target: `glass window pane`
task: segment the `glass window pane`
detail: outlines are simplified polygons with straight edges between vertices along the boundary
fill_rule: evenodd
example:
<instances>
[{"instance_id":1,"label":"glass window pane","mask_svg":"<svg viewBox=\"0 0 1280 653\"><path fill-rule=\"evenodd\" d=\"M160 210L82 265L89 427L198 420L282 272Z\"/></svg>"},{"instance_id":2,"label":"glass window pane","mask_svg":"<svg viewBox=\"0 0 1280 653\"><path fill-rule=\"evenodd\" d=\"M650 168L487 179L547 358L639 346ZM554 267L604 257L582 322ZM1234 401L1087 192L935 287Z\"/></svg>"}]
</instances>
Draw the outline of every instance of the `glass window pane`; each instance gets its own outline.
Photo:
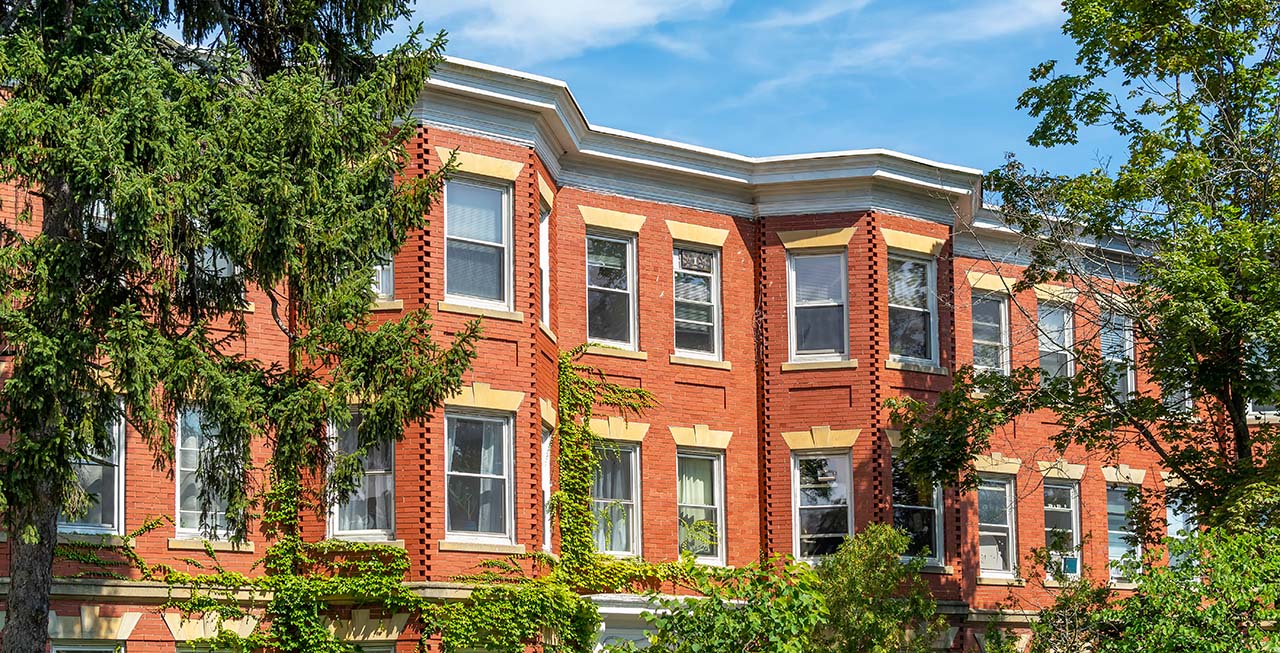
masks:
<instances>
[{"instance_id":1,"label":"glass window pane","mask_svg":"<svg viewBox=\"0 0 1280 653\"><path fill-rule=\"evenodd\" d=\"M1072 509L1074 501L1072 488L1066 486L1045 484L1044 489L1044 498L1046 507L1056 508L1066 510Z\"/></svg>"},{"instance_id":2,"label":"glass window pane","mask_svg":"<svg viewBox=\"0 0 1280 653\"><path fill-rule=\"evenodd\" d=\"M501 190L455 180L448 182L446 192L446 213L447 235L498 244L504 244L503 223L503 202L505 193Z\"/></svg>"},{"instance_id":3,"label":"glass window pane","mask_svg":"<svg viewBox=\"0 0 1280 653\"><path fill-rule=\"evenodd\" d=\"M450 419L450 464L449 471L476 474L504 475L505 467L505 455L503 437L503 425L500 421L472 419L455 417Z\"/></svg>"},{"instance_id":4,"label":"glass window pane","mask_svg":"<svg viewBox=\"0 0 1280 653\"><path fill-rule=\"evenodd\" d=\"M594 535L597 551L630 552L634 551L631 539L633 505L614 502L595 502L594 506L596 522Z\"/></svg>"},{"instance_id":5,"label":"glass window pane","mask_svg":"<svg viewBox=\"0 0 1280 653\"><path fill-rule=\"evenodd\" d=\"M833 508L807 508L799 511L801 523L801 537L819 534L832 535L846 535L849 531L848 517L849 513L847 507L837 507Z\"/></svg>"},{"instance_id":6,"label":"glass window pane","mask_svg":"<svg viewBox=\"0 0 1280 653\"><path fill-rule=\"evenodd\" d=\"M927 550L930 555L935 555L939 552L933 551L937 540L936 525L936 512L930 508L915 508L894 506L894 526L905 531L912 538L906 553L911 556L923 556Z\"/></svg>"},{"instance_id":7,"label":"glass window pane","mask_svg":"<svg viewBox=\"0 0 1280 653\"><path fill-rule=\"evenodd\" d=\"M678 509L678 535L681 550L691 552L698 556L710 557L719 555L717 512L714 508L700 508L681 506Z\"/></svg>"},{"instance_id":8,"label":"glass window pane","mask_svg":"<svg viewBox=\"0 0 1280 653\"><path fill-rule=\"evenodd\" d=\"M845 301L844 290L844 282L847 272L842 254L794 256L792 260L795 281L794 300L797 305L812 303L835 303L843 305Z\"/></svg>"},{"instance_id":9,"label":"glass window pane","mask_svg":"<svg viewBox=\"0 0 1280 653\"><path fill-rule=\"evenodd\" d=\"M676 258L679 269L695 272L700 272L709 274L714 271L715 253L679 248L675 248Z\"/></svg>"},{"instance_id":10,"label":"glass window pane","mask_svg":"<svg viewBox=\"0 0 1280 653\"><path fill-rule=\"evenodd\" d=\"M1006 526L1009 524L1007 487L1003 482L984 480L978 490L979 500L979 522L985 524L1002 525Z\"/></svg>"},{"instance_id":11,"label":"glass window pane","mask_svg":"<svg viewBox=\"0 0 1280 653\"><path fill-rule=\"evenodd\" d=\"M675 304L675 319L689 321L708 323L712 323L714 318L712 306L707 304L693 304L677 301Z\"/></svg>"},{"instance_id":12,"label":"glass window pane","mask_svg":"<svg viewBox=\"0 0 1280 653\"><path fill-rule=\"evenodd\" d=\"M998 345L979 344L975 340L974 349L974 365L980 368L995 369L999 369L1003 368L1003 348Z\"/></svg>"},{"instance_id":13,"label":"glass window pane","mask_svg":"<svg viewBox=\"0 0 1280 653\"><path fill-rule=\"evenodd\" d=\"M889 303L893 305L912 307L920 309L928 309L929 291L929 263L921 260L894 258L890 257L889 262Z\"/></svg>"},{"instance_id":14,"label":"glass window pane","mask_svg":"<svg viewBox=\"0 0 1280 653\"><path fill-rule=\"evenodd\" d=\"M674 285L676 299L707 303L712 303L712 282L710 276L692 275L676 271Z\"/></svg>"},{"instance_id":15,"label":"glass window pane","mask_svg":"<svg viewBox=\"0 0 1280 653\"><path fill-rule=\"evenodd\" d=\"M597 455L600 463L595 476L592 491L593 499L632 501L633 480L632 476L634 450L628 447L616 449L597 449Z\"/></svg>"},{"instance_id":16,"label":"glass window pane","mask_svg":"<svg viewBox=\"0 0 1280 653\"><path fill-rule=\"evenodd\" d=\"M930 313L909 309L889 307L890 353L895 356L927 360L931 359L930 345L931 341L931 322Z\"/></svg>"},{"instance_id":17,"label":"glass window pane","mask_svg":"<svg viewBox=\"0 0 1280 653\"><path fill-rule=\"evenodd\" d=\"M828 457L799 458L800 506L818 506L847 505L849 500L848 458L841 456L826 456Z\"/></svg>"},{"instance_id":18,"label":"glass window pane","mask_svg":"<svg viewBox=\"0 0 1280 653\"><path fill-rule=\"evenodd\" d=\"M676 321L675 326L675 344L678 349L711 353L715 352L714 333L712 326L703 324L694 324Z\"/></svg>"},{"instance_id":19,"label":"glass window pane","mask_svg":"<svg viewBox=\"0 0 1280 653\"><path fill-rule=\"evenodd\" d=\"M1012 569L1010 557L1010 548L1011 540L1007 532L990 532L980 534L979 540L980 567L985 570L1008 571Z\"/></svg>"},{"instance_id":20,"label":"glass window pane","mask_svg":"<svg viewBox=\"0 0 1280 653\"><path fill-rule=\"evenodd\" d=\"M678 457L678 471L677 502L681 504L716 505L714 472L715 466L715 461L709 458L682 456Z\"/></svg>"},{"instance_id":21,"label":"glass window pane","mask_svg":"<svg viewBox=\"0 0 1280 653\"><path fill-rule=\"evenodd\" d=\"M504 479L484 478L465 476L450 475L448 482L448 529L452 531L506 535L506 483Z\"/></svg>"},{"instance_id":22,"label":"glass window pane","mask_svg":"<svg viewBox=\"0 0 1280 653\"><path fill-rule=\"evenodd\" d=\"M587 244L588 285L607 289L627 290L629 286L627 251L628 247L627 243L619 241L588 237Z\"/></svg>"},{"instance_id":23,"label":"glass window pane","mask_svg":"<svg viewBox=\"0 0 1280 653\"><path fill-rule=\"evenodd\" d=\"M499 301L505 300L504 276L505 262L505 250L500 247L450 240L447 245L447 284L446 293Z\"/></svg>"},{"instance_id":24,"label":"glass window pane","mask_svg":"<svg viewBox=\"0 0 1280 653\"><path fill-rule=\"evenodd\" d=\"M837 353L841 354L845 352L846 337L844 331L844 306L831 306L829 307L799 307L795 308L796 349L797 353Z\"/></svg>"},{"instance_id":25,"label":"glass window pane","mask_svg":"<svg viewBox=\"0 0 1280 653\"><path fill-rule=\"evenodd\" d=\"M604 290L588 289L588 337L594 339L627 342L631 342L631 300L628 294Z\"/></svg>"},{"instance_id":26,"label":"glass window pane","mask_svg":"<svg viewBox=\"0 0 1280 653\"><path fill-rule=\"evenodd\" d=\"M806 558L814 558L829 555L835 553L844 541L847 534L843 534L837 537L805 536L801 536L800 541L800 556Z\"/></svg>"},{"instance_id":27,"label":"glass window pane","mask_svg":"<svg viewBox=\"0 0 1280 653\"><path fill-rule=\"evenodd\" d=\"M921 492L921 489L907 473L905 465L899 458L894 457L892 461L892 487L893 503L897 505L920 506L933 506L933 497L931 492L927 495Z\"/></svg>"},{"instance_id":28,"label":"glass window pane","mask_svg":"<svg viewBox=\"0 0 1280 653\"><path fill-rule=\"evenodd\" d=\"M1061 307L1049 305L1040 305L1038 309L1039 339L1041 352L1053 352L1065 349L1067 345L1068 321L1068 311Z\"/></svg>"}]
</instances>

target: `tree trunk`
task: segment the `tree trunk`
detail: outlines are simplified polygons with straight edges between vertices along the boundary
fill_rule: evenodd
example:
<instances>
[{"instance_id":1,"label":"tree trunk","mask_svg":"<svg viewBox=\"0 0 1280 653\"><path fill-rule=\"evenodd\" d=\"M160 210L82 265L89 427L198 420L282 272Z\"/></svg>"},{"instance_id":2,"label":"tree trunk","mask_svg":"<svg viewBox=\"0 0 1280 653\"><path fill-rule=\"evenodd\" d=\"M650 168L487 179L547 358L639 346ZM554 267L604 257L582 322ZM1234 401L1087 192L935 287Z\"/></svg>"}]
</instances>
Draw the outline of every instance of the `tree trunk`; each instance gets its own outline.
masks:
<instances>
[{"instance_id":1,"label":"tree trunk","mask_svg":"<svg viewBox=\"0 0 1280 653\"><path fill-rule=\"evenodd\" d=\"M49 599L51 589L53 557L57 534L57 523L60 512L60 503L57 499L58 494L53 477L45 477L40 480L34 496L39 497L28 505L11 507L10 556L10 583L5 627L2 634L0 649L3 653L43 653L47 650ZM30 529L34 529L36 540L27 544L24 535Z\"/></svg>"}]
</instances>

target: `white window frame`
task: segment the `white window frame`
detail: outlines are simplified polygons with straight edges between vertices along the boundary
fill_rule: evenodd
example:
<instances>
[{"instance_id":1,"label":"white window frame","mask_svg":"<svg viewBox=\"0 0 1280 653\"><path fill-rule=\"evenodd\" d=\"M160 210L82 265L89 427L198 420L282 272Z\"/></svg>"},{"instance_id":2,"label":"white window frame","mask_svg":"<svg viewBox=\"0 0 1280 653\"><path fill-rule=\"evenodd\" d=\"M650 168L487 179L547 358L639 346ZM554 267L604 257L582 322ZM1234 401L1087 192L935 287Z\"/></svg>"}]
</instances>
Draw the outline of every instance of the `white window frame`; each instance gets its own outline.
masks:
<instances>
[{"instance_id":1,"label":"white window frame","mask_svg":"<svg viewBox=\"0 0 1280 653\"><path fill-rule=\"evenodd\" d=\"M57 532L64 533L103 535L124 535L125 495L126 434L124 416L120 415L109 425L114 442L112 461L114 472L115 509L112 518L114 522L111 526L81 524L62 521L61 512L57 526ZM85 464L101 464L96 462L86 462Z\"/></svg>"},{"instance_id":2,"label":"white window frame","mask_svg":"<svg viewBox=\"0 0 1280 653\"><path fill-rule=\"evenodd\" d=\"M513 245L513 198L512 183L468 175L457 175L444 184L443 203L445 218L443 237L444 288L446 301L462 305L506 311L511 311L513 304L513 268L514 264ZM448 292L448 243L452 238L464 242L474 242L467 239L449 236L448 227L449 187L455 183L474 186L502 192L503 262L504 276L503 283L504 301L495 301L472 296L452 294ZM492 247L493 243L481 241L473 241L485 246Z\"/></svg>"},{"instance_id":3,"label":"white window frame","mask_svg":"<svg viewBox=\"0 0 1280 653\"><path fill-rule=\"evenodd\" d=\"M390 461L390 468L385 472L376 472L380 475L387 475L391 476L390 517L390 523L388 529L371 529L343 530L339 529L340 519L340 511L343 505L335 504L329 508L328 535L333 538L353 541L386 542L395 540L396 511L395 460L395 444L393 440L384 445L389 447ZM330 432L330 441L336 451L341 435L335 424L331 423L327 425ZM348 501L354 497L354 493L348 497ZM364 475L369 475L367 469Z\"/></svg>"},{"instance_id":4,"label":"white window frame","mask_svg":"<svg viewBox=\"0 0 1280 653\"><path fill-rule=\"evenodd\" d=\"M542 544L543 550L549 553L552 549L552 514L551 510L552 488L552 466L551 461L553 432L554 428L544 423L542 426L540 452L541 487L543 506L543 533Z\"/></svg>"},{"instance_id":5,"label":"white window frame","mask_svg":"<svg viewBox=\"0 0 1280 653\"><path fill-rule=\"evenodd\" d=\"M1182 542L1195 533L1199 531L1195 511L1188 511L1188 507L1184 503L1181 509L1176 508L1166 491L1165 505L1166 509L1166 537L1171 541ZM1188 530L1173 531L1174 516L1178 514L1189 514L1183 521L1188 522ZM1168 563L1171 568L1189 561L1180 561L1175 559L1172 554L1168 554Z\"/></svg>"},{"instance_id":6,"label":"white window frame","mask_svg":"<svg viewBox=\"0 0 1280 653\"><path fill-rule=\"evenodd\" d=\"M981 567L981 535L984 533L980 507L978 511L979 555L979 575L989 577L1000 577L1007 578L1016 576L1018 569L1018 544L1016 476L1001 474L985 474L980 476L980 482L998 482L1004 485L1006 501L1006 512L1008 519L1009 550L1006 555L1010 568L1005 570Z\"/></svg>"},{"instance_id":7,"label":"white window frame","mask_svg":"<svg viewBox=\"0 0 1280 653\"><path fill-rule=\"evenodd\" d=\"M1064 316L1063 352L1066 356L1065 378L1072 378L1075 374L1074 338L1075 334L1074 306L1069 303L1048 301L1037 305L1037 317L1036 321L1037 337L1037 366L1043 371L1039 360L1040 354L1047 351L1041 347L1040 336L1045 330L1041 322L1039 312L1041 308L1063 312Z\"/></svg>"},{"instance_id":8,"label":"white window frame","mask_svg":"<svg viewBox=\"0 0 1280 653\"><path fill-rule=\"evenodd\" d=\"M617 442L605 441L596 449L621 450L628 450L631 454L631 488L632 520L629 537L632 544L633 550L598 550L599 553L620 557L639 557L643 552L641 505L642 501L641 488L641 447L636 443ZM594 512L597 501L593 495L592 500L592 508ZM612 451L602 451L603 455L609 455Z\"/></svg>"},{"instance_id":9,"label":"white window frame","mask_svg":"<svg viewBox=\"0 0 1280 653\"><path fill-rule=\"evenodd\" d=\"M855 530L852 464L851 450L844 450L816 450L799 452L792 455L791 474L792 499L793 551L796 559L805 562L813 562L822 558L815 556L803 556L801 545L801 522L800 518L801 504L800 462L807 458L824 458L837 456L842 458L849 483L847 501L847 532L845 536L852 536ZM825 506L807 506L807 508L839 507L835 504Z\"/></svg>"},{"instance_id":10,"label":"white window frame","mask_svg":"<svg viewBox=\"0 0 1280 653\"><path fill-rule=\"evenodd\" d=\"M1065 511L1055 508L1050 508L1046 502L1044 508L1045 512L1068 512L1071 520L1071 539L1070 546L1074 552L1073 556L1063 556L1055 552L1049 552L1054 559L1060 559L1066 557L1074 557L1076 561L1076 570L1072 572L1062 572L1069 577L1079 577L1082 564L1081 511L1080 504L1080 482L1075 480L1045 479L1043 487L1067 488L1070 492L1070 507ZM1047 549L1050 543L1049 527L1046 522L1044 530L1046 540L1045 544Z\"/></svg>"},{"instance_id":11,"label":"white window frame","mask_svg":"<svg viewBox=\"0 0 1280 653\"><path fill-rule=\"evenodd\" d=\"M721 276L721 249L712 247L692 245L677 241L673 245L672 251L673 271L672 275L673 289L672 299L673 313L673 345L677 354L686 357L721 361L722 353L722 321ZM691 275L710 276L711 287L712 337L713 350L709 352L694 350L682 349L675 345L674 329L675 325L674 308L677 301L681 301L676 297L674 289L675 275L681 272L677 250L683 249L712 255L713 262L711 274L691 271L684 272Z\"/></svg>"},{"instance_id":12,"label":"white window frame","mask_svg":"<svg viewBox=\"0 0 1280 653\"><path fill-rule=\"evenodd\" d=\"M1132 550L1136 559L1141 560L1143 553L1141 541L1137 539L1137 529L1125 531L1113 531L1110 527L1110 513L1108 500L1107 517L1108 521L1107 530L1108 558L1109 577L1114 581L1124 581L1128 580L1115 565L1121 560L1111 557L1110 546L1110 535L1115 534L1123 534L1135 539ZM1127 496L1130 489L1136 487L1130 484L1116 483L1108 483L1105 490L1109 493L1113 490L1125 492L1128 509L1126 513L1126 518L1132 525L1132 520L1127 516L1139 506Z\"/></svg>"},{"instance_id":13,"label":"white window frame","mask_svg":"<svg viewBox=\"0 0 1280 653\"><path fill-rule=\"evenodd\" d=\"M605 240L625 244L626 248L628 288L627 293L629 301L629 339L625 342L590 336L590 293L592 289L589 273L589 258L584 260L584 288L587 300L585 315L587 322L588 342L634 351L639 351L638 332L638 296L637 251L635 234L592 229L587 232L584 242L584 251L589 251L589 242L593 239ZM616 289L597 288L602 291L616 293L621 292Z\"/></svg>"},{"instance_id":14,"label":"white window frame","mask_svg":"<svg viewBox=\"0 0 1280 653\"><path fill-rule=\"evenodd\" d=\"M1103 317L1109 315L1119 320L1119 326L1125 349L1123 358L1115 358L1108 356L1107 351L1100 351L1104 361L1112 365L1125 364L1125 377L1126 395L1119 398L1122 402L1127 401L1136 394L1136 350L1132 318L1121 314L1112 312L1102 312ZM1106 319L1099 319L1102 325L1099 330L1099 339L1107 328L1107 323Z\"/></svg>"},{"instance_id":15,"label":"white window frame","mask_svg":"<svg viewBox=\"0 0 1280 653\"><path fill-rule=\"evenodd\" d=\"M221 541L226 537L226 533L219 532L213 537L206 536L201 528L185 528L180 526L181 520L181 495L183 472L181 468L182 413L188 411L204 412L197 408L179 408L174 431L175 435L174 468L175 492L175 539L203 539L211 541ZM223 516L225 520L225 507L224 505ZM211 515L220 514L215 511Z\"/></svg>"},{"instance_id":16,"label":"white window frame","mask_svg":"<svg viewBox=\"0 0 1280 653\"><path fill-rule=\"evenodd\" d=\"M1277 404L1275 409L1271 410L1257 410L1255 400L1251 399L1247 403L1247 413L1259 417L1271 417L1280 415L1280 404Z\"/></svg>"},{"instance_id":17,"label":"white window frame","mask_svg":"<svg viewBox=\"0 0 1280 653\"><path fill-rule=\"evenodd\" d=\"M551 325L550 316L551 308L550 285L551 272L550 249L550 226L551 208L540 202L539 223L539 254L540 293L541 297L539 318L542 325L550 329Z\"/></svg>"},{"instance_id":18,"label":"white window frame","mask_svg":"<svg viewBox=\"0 0 1280 653\"><path fill-rule=\"evenodd\" d=\"M795 362L822 361L843 361L849 359L849 302L848 279L848 249L838 250L808 250L787 254L787 284L789 355L789 360ZM797 347L797 316L795 259L802 257L816 257L819 256L839 256L841 260L841 269L845 272L841 276L843 319L843 335L842 339L843 351L836 353L799 353ZM805 306L828 306L831 304L807 304Z\"/></svg>"},{"instance_id":19,"label":"white window frame","mask_svg":"<svg viewBox=\"0 0 1280 653\"><path fill-rule=\"evenodd\" d=\"M447 410L445 414L445 438L446 444L444 448L445 490L445 504L444 509L446 541L511 544L515 542L515 520L513 467L514 463L512 422L513 414L503 413L461 410ZM452 475L451 464L452 421L458 418L480 420L501 423L503 430L505 499L505 534L496 534L449 530L449 480ZM494 478L494 475L464 473L457 473L469 477Z\"/></svg>"},{"instance_id":20,"label":"white window frame","mask_svg":"<svg viewBox=\"0 0 1280 653\"><path fill-rule=\"evenodd\" d=\"M931 357L927 358L921 358L898 355L890 353L890 360L900 362L916 363L932 366L939 366L940 354L939 320L937 302L937 258L896 250L890 250L888 254L888 260L891 264L893 260L910 260L925 263L927 271L929 326L930 332L928 336ZM895 305L886 300L888 309L896 308L919 312L919 307ZM886 281L889 274L886 269ZM886 313L886 320L890 319Z\"/></svg>"},{"instance_id":21,"label":"white window frame","mask_svg":"<svg viewBox=\"0 0 1280 653\"><path fill-rule=\"evenodd\" d=\"M972 315L972 304L981 301L996 301L1000 308L1000 342L981 341L981 344L997 344L1000 349L1000 366L996 368L978 365L976 350L974 354L974 369L981 371L992 371L1007 375L1011 372L1011 339L1009 297L1001 293L983 293L974 295L971 299L971 327L974 322ZM971 328L972 344L975 349L980 342Z\"/></svg>"},{"instance_id":22,"label":"white window frame","mask_svg":"<svg viewBox=\"0 0 1280 653\"><path fill-rule=\"evenodd\" d=\"M385 262L373 264L373 278L371 284L371 289L375 295L376 299L385 301L395 299L395 294L394 283L395 279L394 266L394 257L390 257Z\"/></svg>"},{"instance_id":23,"label":"white window frame","mask_svg":"<svg viewBox=\"0 0 1280 653\"><path fill-rule=\"evenodd\" d=\"M677 548L680 548L678 523L680 506L685 505L700 508L716 507L717 523L716 556L697 556L696 561L702 564L721 566L725 565L727 544L725 535L726 531L726 508L724 452L717 450L709 450L686 448L677 448L677 466L676 483L679 483L678 463L680 458L685 457L708 459L713 461L714 488L717 505L712 506L697 504L680 504L678 488L675 497L677 504Z\"/></svg>"},{"instance_id":24,"label":"white window frame","mask_svg":"<svg viewBox=\"0 0 1280 653\"><path fill-rule=\"evenodd\" d=\"M934 512L934 540L930 556L921 558L927 566L940 567L944 565L945 555L944 542L945 538L943 504L943 489L935 484L932 488L932 508ZM897 456L896 450L891 457L890 479L893 483L893 463ZM893 502L891 488L890 495L891 511L900 505ZM900 504L904 507L919 508L927 508L930 506L916 506L908 504ZM905 555L901 557L905 561L914 559L916 556Z\"/></svg>"},{"instance_id":25,"label":"white window frame","mask_svg":"<svg viewBox=\"0 0 1280 653\"><path fill-rule=\"evenodd\" d=\"M124 653L126 650L126 641L118 641L109 643L87 644L82 643L70 644L60 643L56 640L51 642L51 653Z\"/></svg>"}]
</instances>

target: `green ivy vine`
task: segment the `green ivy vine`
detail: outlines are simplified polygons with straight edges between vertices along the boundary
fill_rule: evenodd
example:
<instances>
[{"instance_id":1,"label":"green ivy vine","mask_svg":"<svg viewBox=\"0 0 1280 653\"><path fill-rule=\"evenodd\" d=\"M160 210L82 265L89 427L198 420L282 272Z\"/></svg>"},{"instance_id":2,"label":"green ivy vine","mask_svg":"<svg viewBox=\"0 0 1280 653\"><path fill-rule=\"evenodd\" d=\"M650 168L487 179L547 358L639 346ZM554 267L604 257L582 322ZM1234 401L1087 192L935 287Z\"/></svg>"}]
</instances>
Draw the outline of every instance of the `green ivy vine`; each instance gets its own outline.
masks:
<instances>
[{"instance_id":1,"label":"green ivy vine","mask_svg":"<svg viewBox=\"0 0 1280 653\"><path fill-rule=\"evenodd\" d=\"M386 615L409 614L411 627L420 635L419 651L436 635L446 653L479 648L496 653L522 653L528 645L550 652L587 653L593 649L601 620L593 602L584 595L601 592L647 593L694 576L695 565L689 556L675 562L650 563L640 559L621 559L596 552L591 489L599 464L600 437L589 428L596 406L634 417L657 404L650 392L610 382L598 368L580 362L585 346L559 353L556 445L560 488L552 496L551 512L560 535L560 557L538 551L480 563L474 573L457 578L471 587L468 599L443 602L422 597L403 582L411 566L404 549L389 545L328 539L310 543L301 538L301 514L316 506L304 505L302 482L298 473L271 473L269 488L263 492L262 530L276 538L249 575L225 569L207 542L203 560L184 559L195 571L184 571L165 564L149 565L137 554L133 541L165 523L155 518L117 544L82 542L58 546L59 557L87 566L79 575L126 579L119 569L132 566L143 580L164 582L170 593L163 606L192 619L214 614L222 622L256 615L256 627L245 637L224 627L216 636L189 644L240 653L269 650L285 653L350 653L361 650L358 644L342 641L329 629L333 619L347 608L369 608Z\"/></svg>"}]
</instances>

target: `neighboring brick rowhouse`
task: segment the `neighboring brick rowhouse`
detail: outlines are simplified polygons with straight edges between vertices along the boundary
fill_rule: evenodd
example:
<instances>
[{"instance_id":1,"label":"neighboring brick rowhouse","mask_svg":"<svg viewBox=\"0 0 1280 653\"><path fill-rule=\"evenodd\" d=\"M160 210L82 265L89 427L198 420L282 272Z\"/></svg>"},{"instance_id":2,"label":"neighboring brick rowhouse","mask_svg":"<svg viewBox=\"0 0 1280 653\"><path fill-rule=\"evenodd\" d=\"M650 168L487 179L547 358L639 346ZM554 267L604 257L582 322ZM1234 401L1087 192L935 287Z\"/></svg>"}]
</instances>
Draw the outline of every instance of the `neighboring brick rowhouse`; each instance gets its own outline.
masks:
<instances>
[{"instance_id":1,"label":"neighboring brick rowhouse","mask_svg":"<svg viewBox=\"0 0 1280 653\"><path fill-rule=\"evenodd\" d=\"M974 252L1007 246L972 225L981 212L978 172L877 151L758 160L593 129L582 122L565 89L541 79L449 61L438 74L454 86L430 88L421 105L406 176L421 176L457 149L464 176L489 179L509 190L509 300L504 310L447 300L445 285L445 206L434 206L428 228L412 233L394 259L394 300L379 304L374 319L396 319L404 311L425 308L433 312L435 335L445 339L473 319L483 320L484 338L455 409L491 414L509 409L512 537L502 542L453 537L446 531L446 428L444 411L408 428L394 455L394 534L413 562L409 578L431 593L484 559L544 546L542 431L555 416L557 352L587 342L587 232L627 237L634 243L636 338L633 350L595 349L585 357L613 380L645 388L661 403L631 425L618 426L639 446L640 554L653 561L678 557L677 447L723 454L724 563L742 566L762 552L796 553L795 454L802 451L850 454L853 527L892 520L891 454L894 434L883 401L904 394L927 400L950 385L950 372L973 361L972 295L990 279L1019 277L1014 255L999 264ZM1030 602L1047 600L1005 578L980 574L976 495L947 489L941 501L941 556L927 576L957 627L956 643L981 631L984 616L1012 595ZM844 253L847 329L844 355L816 361L793 360L789 255L805 252ZM170 651L191 629L170 627L155 610L163 598L157 590L123 589L124 583L61 580L53 604L60 619L92 620L100 639L113 639L128 624L128 651ZM993 439L992 460L1005 472L1016 469L1015 549L1020 560L1045 543L1042 480L1059 456L1051 448L1052 416L1040 415L1014 423ZM676 351L673 244L690 238L718 253L720 350L714 359L692 357ZM889 251L935 261L932 321L938 353L932 365L890 362ZM1097 574L1107 574L1106 501L1107 463L1070 449L1062 463L1078 473L1083 563ZM174 513L175 487L172 475L154 469L144 442L130 430L126 444L125 533L149 517ZM1013 366L1039 364L1034 324L1038 293L1030 289L1012 298L1008 327ZM285 356L285 341L266 310L249 313L244 353L271 360ZM138 543L146 560L186 568L190 543L164 530ZM550 209L550 315L543 317L539 218ZM1145 485L1159 488L1161 479L1155 458L1134 449L1118 457ZM256 539L249 550L221 554L227 568L246 572L268 542ZM331 531L323 520L306 521L308 536L321 539ZM267 297L251 288L247 299L263 308ZM8 546L0 543L0 573L8 568ZM15 216L7 200L0 218L11 225ZM406 632L400 650L417 640Z\"/></svg>"}]
</instances>

